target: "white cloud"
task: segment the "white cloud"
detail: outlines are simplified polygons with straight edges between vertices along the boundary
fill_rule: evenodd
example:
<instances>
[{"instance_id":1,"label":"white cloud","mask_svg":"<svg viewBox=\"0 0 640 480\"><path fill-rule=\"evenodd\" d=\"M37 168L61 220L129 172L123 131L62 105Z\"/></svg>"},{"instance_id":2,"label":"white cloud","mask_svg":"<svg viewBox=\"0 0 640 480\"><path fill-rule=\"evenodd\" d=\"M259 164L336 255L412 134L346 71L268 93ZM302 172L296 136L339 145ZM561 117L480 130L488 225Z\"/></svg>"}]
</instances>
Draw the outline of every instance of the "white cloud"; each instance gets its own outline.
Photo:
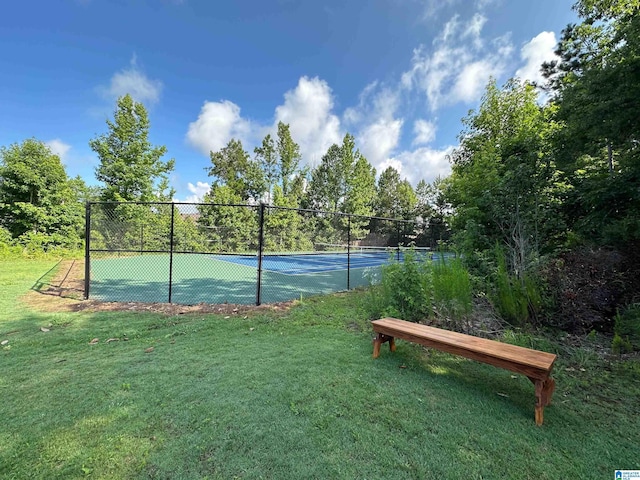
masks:
<instances>
[{"instance_id":1,"label":"white cloud","mask_svg":"<svg viewBox=\"0 0 640 480\"><path fill-rule=\"evenodd\" d=\"M359 96L359 102L357 106L346 109L343 116L345 122L353 129L358 147L361 152L376 169L378 173L385 168L385 163L397 146L400 140L404 120L395 116L400 101L399 92L377 82L373 82L366 86Z\"/></svg>"},{"instance_id":2,"label":"white cloud","mask_svg":"<svg viewBox=\"0 0 640 480\"><path fill-rule=\"evenodd\" d=\"M63 163L65 162L67 154L71 148L71 145L66 144L62 140L58 139L54 139L46 142L45 143L52 153L58 156Z\"/></svg>"},{"instance_id":3,"label":"white cloud","mask_svg":"<svg viewBox=\"0 0 640 480\"><path fill-rule=\"evenodd\" d=\"M450 146L441 149L433 149L426 147L421 148L411 151L404 151L392 158L388 160L388 164L395 167L400 173L403 178L407 178L413 185L417 184L422 179L430 183L438 177L445 177L450 174L451 169L448 157L452 152L454 147Z\"/></svg>"},{"instance_id":4,"label":"white cloud","mask_svg":"<svg viewBox=\"0 0 640 480\"><path fill-rule=\"evenodd\" d=\"M131 95L136 101L146 103L156 103L159 99L163 86L161 81L157 80L151 79L138 67L135 53L130 62L130 67L115 73L112 77L109 86L100 88L104 96L110 99L116 99L127 94Z\"/></svg>"},{"instance_id":5,"label":"white cloud","mask_svg":"<svg viewBox=\"0 0 640 480\"><path fill-rule=\"evenodd\" d=\"M435 140L436 136L436 123L428 121L421 119L419 119L414 122L414 126L413 131L415 135L414 139L412 142L413 145L421 145L428 144Z\"/></svg>"},{"instance_id":6,"label":"white cloud","mask_svg":"<svg viewBox=\"0 0 640 480\"><path fill-rule=\"evenodd\" d=\"M482 48L482 43L481 32L487 20L486 17L479 13L475 13L472 18L468 23L465 28L462 34L462 38L469 38L473 41L476 48Z\"/></svg>"},{"instance_id":7,"label":"white cloud","mask_svg":"<svg viewBox=\"0 0 640 480\"><path fill-rule=\"evenodd\" d=\"M241 117L239 106L227 100L217 102L205 101L197 120L189 124L186 138L189 143L205 155L209 155L209 151L217 151L224 147L231 138L242 140L246 150L248 141L253 138L251 122Z\"/></svg>"},{"instance_id":8,"label":"white cloud","mask_svg":"<svg viewBox=\"0 0 640 480\"><path fill-rule=\"evenodd\" d=\"M482 30L487 18L477 12L468 22L461 22L456 15L446 23L438 37L434 40L432 48L428 48L424 45L414 50L411 69L402 75L401 84L405 89L422 91L426 97L433 112L443 106L461 102L471 103L479 99L483 89L490 77L498 77L505 72L509 57L513 49L508 35L488 40L482 37Z\"/></svg>"},{"instance_id":9,"label":"white cloud","mask_svg":"<svg viewBox=\"0 0 640 480\"><path fill-rule=\"evenodd\" d=\"M516 71L516 75L522 79L541 84L545 81L541 71L541 66L543 62L560 58L554 53L557 43L555 32L543 31L522 46L520 53L521 59L526 63Z\"/></svg>"},{"instance_id":10,"label":"white cloud","mask_svg":"<svg viewBox=\"0 0 640 480\"><path fill-rule=\"evenodd\" d=\"M202 202L203 198L210 190L210 184L206 182L197 181L195 185L190 182L186 185L188 189L191 194L184 201L187 203L197 203Z\"/></svg>"},{"instance_id":11,"label":"white cloud","mask_svg":"<svg viewBox=\"0 0 640 480\"><path fill-rule=\"evenodd\" d=\"M387 161L389 156L398 145L403 124L403 119L383 119L367 125L358 133L356 140L362 153L375 168L378 173L382 171L384 163Z\"/></svg>"},{"instance_id":12,"label":"white cloud","mask_svg":"<svg viewBox=\"0 0 640 480\"><path fill-rule=\"evenodd\" d=\"M437 16L439 12L453 5L460 0L426 0L424 4L423 11L423 20L427 20L432 19Z\"/></svg>"},{"instance_id":13,"label":"white cloud","mask_svg":"<svg viewBox=\"0 0 640 480\"><path fill-rule=\"evenodd\" d=\"M456 80L451 92L452 98L466 103L470 103L480 97L484 88L495 72L488 60L481 60L464 65Z\"/></svg>"},{"instance_id":14,"label":"white cloud","mask_svg":"<svg viewBox=\"0 0 640 480\"><path fill-rule=\"evenodd\" d=\"M333 94L327 82L317 77L311 78L304 76L299 79L296 89L287 91L284 95L284 103L275 109L275 124L280 121L290 125L292 138L299 144L302 157L304 162L313 164L319 162L322 156L333 143L340 143L342 138L339 118L333 113L334 101Z\"/></svg>"}]
</instances>

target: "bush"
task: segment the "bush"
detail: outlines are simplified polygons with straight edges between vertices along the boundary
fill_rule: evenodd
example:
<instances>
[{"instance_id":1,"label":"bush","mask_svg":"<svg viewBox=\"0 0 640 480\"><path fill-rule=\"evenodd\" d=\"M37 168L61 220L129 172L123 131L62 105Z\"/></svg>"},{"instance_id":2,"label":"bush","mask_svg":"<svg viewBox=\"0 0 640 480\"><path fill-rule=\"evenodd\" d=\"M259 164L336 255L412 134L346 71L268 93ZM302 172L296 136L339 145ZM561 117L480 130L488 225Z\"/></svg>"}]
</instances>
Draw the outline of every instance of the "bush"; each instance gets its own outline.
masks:
<instances>
[{"instance_id":1,"label":"bush","mask_svg":"<svg viewBox=\"0 0 640 480\"><path fill-rule=\"evenodd\" d=\"M387 316L398 317L410 321L417 321L428 316L431 303L431 263L426 261L419 261L414 252L409 250L405 254L403 262L392 262L381 267L381 273L380 284L371 288L370 293L370 310L373 317L383 317Z\"/></svg>"},{"instance_id":2,"label":"bush","mask_svg":"<svg viewBox=\"0 0 640 480\"><path fill-rule=\"evenodd\" d=\"M411 321L417 321L432 317L436 311L456 323L472 311L472 291L470 277L459 258L446 259L442 254L438 260L419 258L411 249L405 253L403 262L393 262L381 267L381 276L379 285L371 287L368 305L372 317L392 316Z\"/></svg>"},{"instance_id":3,"label":"bush","mask_svg":"<svg viewBox=\"0 0 640 480\"><path fill-rule=\"evenodd\" d=\"M517 325L524 325L537 316L541 309L543 301L540 280L533 274L529 272L523 272L519 275L510 273L507 269L505 255L500 249L496 247L497 268L494 278L493 299L495 307L504 320Z\"/></svg>"},{"instance_id":4,"label":"bush","mask_svg":"<svg viewBox=\"0 0 640 480\"><path fill-rule=\"evenodd\" d=\"M433 289L434 305L436 309L455 321L460 320L471 313L473 307L472 290L470 276L459 257L446 259L444 255L440 255L438 260L434 261L433 270Z\"/></svg>"},{"instance_id":5,"label":"bush","mask_svg":"<svg viewBox=\"0 0 640 480\"><path fill-rule=\"evenodd\" d=\"M636 303L627 307L622 313L618 312L615 317L614 330L614 337L612 347L615 353L621 353L630 352L636 350L640 350L640 303Z\"/></svg>"}]
</instances>

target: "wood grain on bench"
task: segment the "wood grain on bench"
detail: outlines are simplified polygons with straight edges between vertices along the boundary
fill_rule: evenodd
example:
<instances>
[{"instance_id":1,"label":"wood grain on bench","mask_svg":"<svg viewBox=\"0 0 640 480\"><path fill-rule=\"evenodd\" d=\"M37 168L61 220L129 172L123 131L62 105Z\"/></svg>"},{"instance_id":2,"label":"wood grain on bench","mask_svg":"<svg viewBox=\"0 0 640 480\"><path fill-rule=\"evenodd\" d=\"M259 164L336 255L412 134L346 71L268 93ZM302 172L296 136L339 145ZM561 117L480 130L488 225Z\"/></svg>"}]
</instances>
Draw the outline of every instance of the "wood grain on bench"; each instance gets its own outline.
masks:
<instances>
[{"instance_id":1,"label":"wood grain on bench","mask_svg":"<svg viewBox=\"0 0 640 480\"><path fill-rule=\"evenodd\" d=\"M377 335L374 341L374 358L379 357L381 343L389 342L391 351L395 351L395 338L401 339L485 363L527 376L534 383L536 394L535 420L539 426L543 423L543 406L550 405L555 383L550 375L556 358L555 354L548 353L495 341L392 318L385 318L371 322Z\"/></svg>"}]
</instances>

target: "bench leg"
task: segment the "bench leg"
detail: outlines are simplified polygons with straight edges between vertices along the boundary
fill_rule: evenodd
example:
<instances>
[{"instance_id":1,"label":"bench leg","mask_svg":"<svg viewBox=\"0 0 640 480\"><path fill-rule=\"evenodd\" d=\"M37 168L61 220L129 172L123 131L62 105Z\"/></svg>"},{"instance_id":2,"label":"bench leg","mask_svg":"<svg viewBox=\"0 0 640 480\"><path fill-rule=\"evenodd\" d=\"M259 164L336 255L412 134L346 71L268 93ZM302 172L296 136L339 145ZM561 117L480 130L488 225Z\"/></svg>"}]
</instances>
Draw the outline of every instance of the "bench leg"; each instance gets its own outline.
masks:
<instances>
[{"instance_id":1,"label":"bench leg","mask_svg":"<svg viewBox=\"0 0 640 480\"><path fill-rule=\"evenodd\" d=\"M555 380L550 377L544 382L543 389L543 396L544 406L550 406L553 393L555 389Z\"/></svg>"},{"instance_id":2,"label":"bench leg","mask_svg":"<svg viewBox=\"0 0 640 480\"><path fill-rule=\"evenodd\" d=\"M550 377L544 380L540 380L528 377L535 387L536 404L535 409L535 420L537 425L542 425L543 421L543 411L545 406L549 406L551 403L552 396L555 389L555 380Z\"/></svg>"},{"instance_id":3,"label":"bench leg","mask_svg":"<svg viewBox=\"0 0 640 480\"><path fill-rule=\"evenodd\" d=\"M543 413L545 404L544 399L544 381L540 380L535 380L535 395L536 399L535 410L535 421L538 426L543 424L544 417Z\"/></svg>"},{"instance_id":4,"label":"bench leg","mask_svg":"<svg viewBox=\"0 0 640 480\"><path fill-rule=\"evenodd\" d=\"M394 352L396 350L395 339L394 337L388 336L381 333L378 333L373 341L374 346L373 357L374 359L378 357L380 353L380 348L382 343L389 342L390 347L390 351Z\"/></svg>"}]
</instances>

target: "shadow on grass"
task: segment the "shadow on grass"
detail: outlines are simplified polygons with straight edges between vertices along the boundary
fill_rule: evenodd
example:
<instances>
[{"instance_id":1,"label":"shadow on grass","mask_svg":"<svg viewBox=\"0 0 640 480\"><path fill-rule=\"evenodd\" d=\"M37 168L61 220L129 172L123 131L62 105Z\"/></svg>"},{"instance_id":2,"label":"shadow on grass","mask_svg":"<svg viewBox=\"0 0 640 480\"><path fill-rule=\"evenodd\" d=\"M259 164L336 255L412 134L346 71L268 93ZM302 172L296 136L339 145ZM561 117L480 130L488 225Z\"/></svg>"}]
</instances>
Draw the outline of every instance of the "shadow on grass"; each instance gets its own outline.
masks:
<instances>
[{"instance_id":1,"label":"shadow on grass","mask_svg":"<svg viewBox=\"0 0 640 480\"><path fill-rule=\"evenodd\" d=\"M41 292L44 287L48 287L53 285L49 283L62 261L63 260L58 260L51 268L38 278L35 282L31 287L31 290Z\"/></svg>"}]
</instances>

